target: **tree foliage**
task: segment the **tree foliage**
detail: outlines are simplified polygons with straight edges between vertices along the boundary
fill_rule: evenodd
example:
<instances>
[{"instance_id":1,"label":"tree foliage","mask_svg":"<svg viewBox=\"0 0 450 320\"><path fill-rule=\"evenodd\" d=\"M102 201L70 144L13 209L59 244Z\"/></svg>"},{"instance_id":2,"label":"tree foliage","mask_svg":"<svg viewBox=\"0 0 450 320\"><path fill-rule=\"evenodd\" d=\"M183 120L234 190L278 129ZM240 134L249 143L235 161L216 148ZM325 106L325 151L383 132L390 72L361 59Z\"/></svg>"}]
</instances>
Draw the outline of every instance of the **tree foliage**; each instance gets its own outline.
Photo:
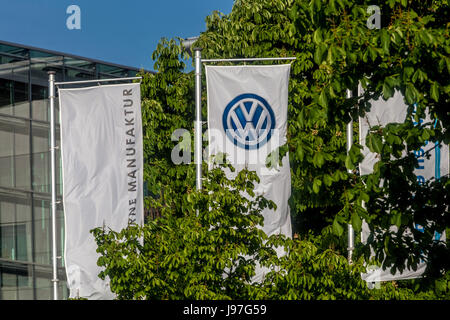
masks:
<instances>
[{"instance_id":1,"label":"tree foliage","mask_svg":"<svg viewBox=\"0 0 450 320\"><path fill-rule=\"evenodd\" d=\"M103 256L98 263L107 267L101 276L108 275L111 279L111 289L124 299L137 299L141 298L154 299L215 299L248 298L252 296L252 288L249 283L254 273L255 261L260 260L272 253L273 249L263 244L266 235L257 227L263 219L259 212L266 207L273 207L273 203L266 200L260 195L253 202L242 196L241 191L253 195L253 180L257 179L256 173L245 170L239 172L235 180L227 180L223 170L216 169L209 172L204 187L204 192L194 192L184 193L182 197L183 216L179 217L173 214L167 214L156 220L147 222L144 227L134 226L124 230L120 233L110 232L100 229L96 231L100 251Z\"/></svg>"},{"instance_id":2,"label":"tree foliage","mask_svg":"<svg viewBox=\"0 0 450 320\"><path fill-rule=\"evenodd\" d=\"M207 18L207 31L200 36L199 44L207 58L230 57L293 56L297 58L292 67L289 93L288 144L292 173L293 194L290 204L303 232L312 227L310 221L323 228L328 225L337 237L345 235L345 225L350 223L357 232L361 231L362 220L368 221L372 231L378 235L361 251L368 257L372 248L384 267L392 267L392 271L408 266L414 269L421 258L429 261L430 273L438 274L442 270L447 270L449 253L442 243L432 242L434 230L441 233L449 226L448 207L449 182L448 176L421 186L412 172L419 165L412 152L419 149L426 141L444 143L450 142L448 103L449 99L449 33L447 19L448 1L421 1L387 0L378 2L383 19L381 29L371 29L367 27L369 1L321 0L303 1L236 1L230 15L216 13ZM370 99L391 98L395 90L400 91L409 107L405 123L372 128L367 138L367 146L380 157L371 175L360 177L356 167L362 158L356 134L352 148L347 155L345 128L350 119L357 119L370 109ZM427 227L425 233L416 232L414 227L417 222ZM432 122L416 124L424 118L427 107ZM360 82L365 92L358 97L356 88ZM353 90L353 98L347 98L347 89ZM399 226L395 234L389 230L392 225ZM413 237L405 235L405 229L412 230Z\"/></svg>"},{"instance_id":3,"label":"tree foliage","mask_svg":"<svg viewBox=\"0 0 450 320\"><path fill-rule=\"evenodd\" d=\"M419 165L413 153L426 142L450 143L449 89L450 53L448 14L448 1L378 0L382 19L381 29L367 28L368 8L374 1L364 0L236 0L231 13L227 15L216 12L206 18L206 29L195 45L202 48L203 58L274 57L297 57L291 68L288 111L288 142L280 151L289 151L292 181L292 196L289 202L295 230L302 240L283 240L291 253L283 258L274 257L264 241L257 240L252 213L242 218L243 233L254 246L245 249L240 239L232 238L231 234L239 224L238 216L245 212L245 201L231 190L248 187L221 180L216 175L202 192L195 192L195 164L175 165L171 159L173 148L180 141L172 141L171 136L175 129L186 128L193 138L194 102L194 72L184 72L186 55L179 40L162 40L154 52L156 74L144 74L142 84L145 168L144 176L151 195L146 198L146 207L158 209L162 217L145 225L143 229L133 228L120 234L98 232L102 263L121 297L196 298L348 298L378 299L418 297L418 287L396 288L388 282L379 293L366 291L358 277L362 261L368 261L372 251L383 267L396 271L407 267L416 268L421 258L427 260L429 287L420 287L421 298L449 296L449 283L443 275L450 267L448 246L432 240L434 231L442 232L450 226L448 211L450 182L448 175L420 185L413 171ZM372 127L366 139L367 145L379 158L372 174L360 177L357 164L362 160L356 119L370 110L370 101L377 98L390 99L396 90L401 92L408 107L406 122ZM239 254L259 254L262 263L269 261L288 273L275 272L267 277L275 285L261 284L257 287L247 284L253 272L252 263L236 259ZM367 245L360 245L353 266L348 266L343 255L346 250L346 224L351 224L358 234L364 219L368 223L373 234ZM242 279L235 274L227 284L220 274L231 262L242 263ZM226 253L215 229L209 230L216 222L222 224L226 236L237 245ZM346 148L346 124L354 118L354 143L348 154ZM192 153L193 139L183 139L183 152ZM135 282L148 276L149 292ZM202 93L202 115L206 120L206 92ZM431 122L421 122L427 108ZM416 223L426 226L423 233L415 229ZM213 265L214 249L217 254L218 267ZM125 257L133 257L139 262L135 266ZM364 93L358 97L357 84L363 87ZM217 211L200 210L217 205ZM113 257L122 263L124 269L119 269ZM353 90L353 97L348 98L347 89ZM143 236L144 245L136 240ZM196 265L194 257L203 263ZM203 176L209 174L204 166Z\"/></svg>"},{"instance_id":4,"label":"tree foliage","mask_svg":"<svg viewBox=\"0 0 450 320\"><path fill-rule=\"evenodd\" d=\"M93 231L101 256L97 263L105 268L99 276L104 279L109 276L111 289L119 299L344 299L360 299L371 296L365 283L358 274L364 270L361 264L349 265L346 259L329 249L321 253L310 240L293 240L274 235L268 238L258 226L263 224L262 210L267 207L273 209L275 203L253 193L254 183L259 181L256 173L244 169L238 173L234 180L228 180L220 167L208 172L204 190L183 194L184 217L168 214L147 223L142 227L134 225L119 232L98 228ZM268 274L262 282L254 281L256 266L267 267ZM274 247L283 247L288 254L278 257Z\"/></svg>"}]
</instances>

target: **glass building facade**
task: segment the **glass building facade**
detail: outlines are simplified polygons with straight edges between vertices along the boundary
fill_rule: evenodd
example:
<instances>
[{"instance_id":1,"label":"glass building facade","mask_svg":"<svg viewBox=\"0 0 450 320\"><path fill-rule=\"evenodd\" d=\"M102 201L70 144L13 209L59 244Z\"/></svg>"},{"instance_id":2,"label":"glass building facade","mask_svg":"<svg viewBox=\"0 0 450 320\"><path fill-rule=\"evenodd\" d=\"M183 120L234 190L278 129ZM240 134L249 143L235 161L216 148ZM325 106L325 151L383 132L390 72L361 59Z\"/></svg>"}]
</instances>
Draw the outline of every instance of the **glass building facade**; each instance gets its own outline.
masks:
<instances>
[{"instance_id":1,"label":"glass building facade","mask_svg":"<svg viewBox=\"0 0 450 320\"><path fill-rule=\"evenodd\" d=\"M100 61L0 41L0 300L45 299L52 299L52 262L51 223L50 146L50 116L48 96L48 71L56 71L56 81L67 81L137 76L138 69L107 63ZM64 219L61 201L61 171L59 150L56 150L56 174L58 203L57 208L57 219L59 298L65 300L68 296L63 258L64 238ZM59 144L59 106L56 98L55 107L57 147Z\"/></svg>"}]
</instances>

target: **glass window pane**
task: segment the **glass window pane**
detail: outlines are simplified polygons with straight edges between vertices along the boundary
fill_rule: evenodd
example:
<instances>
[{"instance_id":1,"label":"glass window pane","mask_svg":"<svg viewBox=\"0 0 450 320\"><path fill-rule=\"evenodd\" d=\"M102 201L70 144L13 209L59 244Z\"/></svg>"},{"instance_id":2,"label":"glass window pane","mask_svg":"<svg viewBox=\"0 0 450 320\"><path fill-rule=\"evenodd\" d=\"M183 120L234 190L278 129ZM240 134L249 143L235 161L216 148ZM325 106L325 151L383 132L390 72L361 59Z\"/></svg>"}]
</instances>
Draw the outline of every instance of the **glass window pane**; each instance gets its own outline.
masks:
<instances>
[{"instance_id":1,"label":"glass window pane","mask_svg":"<svg viewBox=\"0 0 450 320\"><path fill-rule=\"evenodd\" d=\"M0 300L17 300L18 296L17 289L17 275L12 273L8 272L6 267L4 263L0 263Z\"/></svg>"},{"instance_id":2,"label":"glass window pane","mask_svg":"<svg viewBox=\"0 0 450 320\"><path fill-rule=\"evenodd\" d=\"M34 238L35 252L35 262L42 265L51 265L52 257L52 243L51 232L52 228L51 223L51 213L50 200L44 199L34 199L33 203L34 209L34 232L35 240ZM57 256L61 257L63 256L64 242L64 220L63 211L61 210L61 206L57 206L56 232L57 240ZM64 262L62 258L58 260L58 267L64 267Z\"/></svg>"},{"instance_id":3,"label":"glass window pane","mask_svg":"<svg viewBox=\"0 0 450 320\"><path fill-rule=\"evenodd\" d=\"M69 57L65 57L64 60L65 67L80 70L85 71L90 73L95 72L95 64L94 62L82 59L75 58Z\"/></svg>"},{"instance_id":4,"label":"glass window pane","mask_svg":"<svg viewBox=\"0 0 450 320\"><path fill-rule=\"evenodd\" d=\"M65 81L89 80L96 79L96 74L95 63L85 60L68 57L65 57L64 61L65 67Z\"/></svg>"},{"instance_id":5,"label":"glass window pane","mask_svg":"<svg viewBox=\"0 0 450 320\"><path fill-rule=\"evenodd\" d=\"M108 65L98 63L97 65L98 75L99 73L99 78L114 78L119 77L117 78L124 77L128 77L130 72L126 69L124 69L119 67Z\"/></svg>"},{"instance_id":6,"label":"glass window pane","mask_svg":"<svg viewBox=\"0 0 450 320\"><path fill-rule=\"evenodd\" d=\"M29 125L28 121L12 118L0 117L0 186L29 190L31 185L30 180Z\"/></svg>"},{"instance_id":7,"label":"glass window pane","mask_svg":"<svg viewBox=\"0 0 450 320\"><path fill-rule=\"evenodd\" d=\"M60 280L58 288L58 292L59 298L63 300L67 300L69 297L69 291L67 286L67 282L65 278L63 279L65 280Z\"/></svg>"},{"instance_id":8,"label":"glass window pane","mask_svg":"<svg viewBox=\"0 0 450 320\"><path fill-rule=\"evenodd\" d=\"M18 57L27 58L29 54L27 49L19 47L4 44L0 44L0 54L3 54Z\"/></svg>"},{"instance_id":9,"label":"glass window pane","mask_svg":"<svg viewBox=\"0 0 450 320\"><path fill-rule=\"evenodd\" d=\"M65 81L71 81L86 80L90 80L95 79L95 73L84 70L75 69L71 68L66 68L65 73ZM73 83L71 86L74 87Z\"/></svg>"},{"instance_id":10,"label":"glass window pane","mask_svg":"<svg viewBox=\"0 0 450 320\"><path fill-rule=\"evenodd\" d=\"M49 193L51 192L50 179L50 134L50 130L48 129L48 125L42 124L37 122L33 122L32 129L33 133L32 140L32 149L33 163L33 180L32 182L33 190L38 192Z\"/></svg>"},{"instance_id":11,"label":"glass window pane","mask_svg":"<svg viewBox=\"0 0 450 320\"><path fill-rule=\"evenodd\" d=\"M35 258L35 262L39 264L51 265L51 250L52 246L51 239L51 216L50 201L46 200L33 200L34 212L34 237L35 253L34 251Z\"/></svg>"},{"instance_id":12,"label":"glass window pane","mask_svg":"<svg viewBox=\"0 0 450 320\"><path fill-rule=\"evenodd\" d=\"M51 279L50 277L46 278L42 277L36 277L35 283L36 299L39 300L51 300L52 298L52 284Z\"/></svg>"},{"instance_id":13,"label":"glass window pane","mask_svg":"<svg viewBox=\"0 0 450 320\"><path fill-rule=\"evenodd\" d=\"M48 87L42 86L36 84L32 86L32 115L33 119L45 121L49 121L49 112L48 107L49 109L48 94Z\"/></svg>"},{"instance_id":14,"label":"glass window pane","mask_svg":"<svg viewBox=\"0 0 450 320\"><path fill-rule=\"evenodd\" d=\"M51 177L50 146L50 133L49 124L37 122L33 122L32 128L33 132L32 140L33 174L33 180L32 185L34 191L46 193L51 193ZM55 171L56 175L56 190L58 196L62 193L61 168L60 149L55 150L56 166ZM60 135L59 126L56 126L55 130L56 142L56 146L60 146Z\"/></svg>"},{"instance_id":15,"label":"glass window pane","mask_svg":"<svg viewBox=\"0 0 450 320\"><path fill-rule=\"evenodd\" d=\"M8 57L3 57L0 61L0 114L4 114L29 118L29 92L28 88L29 78L29 61Z\"/></svg>"},{"instance_id":16,"label":"glass window pane","mask_svg":"<svg viewBox=\"0 0 450 320\"><path fill-rule=\"evenodd\" d=\"M33 287L33 283L32 279L31 272L28 272L24 275L20 274L17 276L18 294L18 300L32 300L34 296ZM28 266L29 269L31 269L31 266Z\"/></svg>"},{"instance_id":17,"label":"glass window pane","mask_svg":"<svg viewBox=\"0 0 450 320\"><path fill-rule=\"evenodd\" d=\"M0 196L0 241L1 253L0 258L15 261L32 261L32 241L31 237L32 231L30 197L26 195L14 194L8 194L2 193Z\"/></svg>"}]
</instances>

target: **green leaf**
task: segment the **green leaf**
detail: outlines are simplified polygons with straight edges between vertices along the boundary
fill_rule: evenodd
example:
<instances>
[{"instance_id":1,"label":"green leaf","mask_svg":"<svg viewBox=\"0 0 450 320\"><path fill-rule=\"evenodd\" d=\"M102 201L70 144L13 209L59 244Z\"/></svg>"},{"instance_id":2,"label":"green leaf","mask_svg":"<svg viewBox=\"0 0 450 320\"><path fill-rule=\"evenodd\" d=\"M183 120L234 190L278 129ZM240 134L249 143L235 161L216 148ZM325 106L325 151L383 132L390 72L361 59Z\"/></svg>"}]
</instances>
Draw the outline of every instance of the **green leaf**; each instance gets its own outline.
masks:
<instances>
[{"instance_id":1,"label":"green leaf","mask_svg":"<svg viewBox=\"0 0 450 320\"><path fill-rule=\"evenodd\" d=\"M322 3L322 1L320 0L312 0L314 7L316 11L320 11Z\"/></svg>"},{"instance_id":2,"label":"green leaf","mask_svg":"<svg viewBox=\"0 0 450 320\"><path fill-rule=\"evenodd\" d=\"M346 5L343 0L337 0L338 3L342 9L345 9L346 7Z\"/></svg>"},{"instance_id":3,"label":"green leaf","mask_svg":"<svg viewBox=\"0 0 450 320\"><path fill-rule=\"evenodd\" d=\"M375 61L378 55L378 53L376 49L377 48L375 48L371 46L369 46L368 49L370 56L373 62L374 61Z\"/></svg>"},{"instance_id":4,"label":"green leaf","mask_svg":"<svg viewBox=\"0 0 450 320\"><path fill-rule=\"evenodd\" d=\"M261 22L261 15L260 17L259 13L255 13L255 16L254 14L256 24L260 24Z\"/></svg>"},{"instance_id":5,"label":"green leaf","mask_svg":"<svg viewBox=\"0 0 450 320\"><path fill-rule=\"evenodd\" d=\"M377 134L372 134L367 138L369 138L369 142L368 146L371 151L381 154L382 152L382 145L383 147L382 138Z\"/></svg>"},{"instance_id":6,"label":"green leaf","mask_svg":"<svg viewBox=\"0 0 450 320\"><path fill-rule=\"evenodd\" d=\"M352 161L350 155L347 155L345 161L345 165L348 170L354 170L355 168L355 166Z\"/></svg>"},{"instance_id":7,"label":"green leaf","mask_svg":"<svg viewBox=\"0 0 450 320\"><path fill-rule=\"evenodd\" d=\"M381 42L383 51L385 54L389 54L390 36L386 29L382 29L381 32Z\"/></svg>"},{"instance_id":8,"label":"green leaf","mask_svg":"<svg viewBox=\"0 0 450 320\"><path fill-rule=\"evenodd\" d=\"M401 219L402 215L401 212L395 212L393 216L391 218L391 224L396 226L399 227L401 226Z\"/></svg>"},{"instance_id":9,"label":"green leaf","mask_svg":"<svg viewBox=\"0 0 450 320\"><path fill-rule=\"evenodd\" d=\"M328 100L327 96L326 91L327 90L323 89L320 94L319 99L319 103L322 107L326 108L328 105Z\"/></svg>"},{"instance_id":10,"label":"green leaf","mask_svg":"<svg viewBox=\"0 0 450 320\"><path fill-rule=\"evenodd\" d=\"M313 182L313 190L315 194L319 193L320 189L321 184L322 186L322 181L317 178L315 178Z\"/></svg>"},{"instance_id":11,"label":"green leaf","mask_svg":"<svg viewBox=\"0 0 450 320\"><path fill-rule=\"evenodd\" d=\"M383 93L383 98L386 100L390 98L394 95L394 89L390 83L387 81L385 81L384 80L382 89Z\"/></svg>"},{"instance_id":12,"label":"green leaf","mask_svg":"<svg viewBox=\"0 0 450 320\"><path fill-rule=\"evenodd\" d=\"M321 29L317 29L313 34L313 40L317 45L321 43L323 41Z\"/></svg>"},{"instance_id":13,"label":"green leaf","mask_svg":"<svg viewBox=\"0 0 450 320\"><path fill-rule=\"evenodd\" d=\"M296 155L300 161L303 161L304 155L304 149L300 146L298 146L296 150Z\"/></svg>"},{"instance_id":14,"label":"green leaf","mask_svg":"<svg viewBox=\"0 0 450 320\"><path fill-rule=\"evenodd\" d=\"M416 102L416 101L415 93L412 86L411 85L407 85L406 87L405 94L406 103L411 105Z\"/></svg>"},{"instance_id":15,"label":"green leaf","mask_svg":"<svg viewBox=\"0 0 450 320\"><path fill-rule=\"evenodd\" d=\"M389 255L389 249L390 235L386 235L384 239L384 249L387 255L388 253Z\"/></svg>"},{"instance_id":16,"label":"green leaf","mask_svg":"<svg viewBox=\"0 0 450 320\"><path fill-rule=\"evenodd\" d=\"M337 216L336 216L333 221L332 228L334 234L340 237L341 236L342 236L344 230L342 226L341 226L337 220Z\"/></svg>"},{"instance_id":17,"label":"green leaf","mask_svg":"<svg viewBox=\"0 0 450 320\"><path fill-rule=\"evenodd\" d=\"M331 185L333 181L332 177L328 174L324 174L323 179L325 185L327 186L331 186Z\"/></svg>"},{"instance_id":18,"label":"green leaf","mask_svg":"<svg viewBox=\"0 0 450 320\"><path fill-rule=\"evenodd\" d=\"M322 152L316 152L313 158L313 162L316 167L322 167L325 162L325 160L324 156Z\"/></svg>"},{"instance_id":19,"label":"green leaf","mask_svg":"<svg viewBox=\"0 0 450 320\"><path fill-rule=\"evenodd\" d=\"M359 215L358 215L356 211L355 210L352 214L351 218L351 222L353 227L355 231L359 233L361 231L362 221Z\"/></svg>"},{"instance_id":20,"label":"green leaf","mask_svg":"<svg viewBox=\"0 0 450 320\"><path fill-rule=\"evenodd\" d=\"M421 138L424 142L428 140L431 136L429 130L425 129L424 129L422 133Z\"/></svg>"},{"instance_id":21,"label":"green leaf","mask_svg":"<svg viewBox=\"0 0 450 320\"><path fill-rule=\"evenodd\" d=\"M437 103L439 100L439 86L437 82L433 82L431 86L430 91L431 98L435 100Z\"/></svg>"},{"instance_id":22,"label":"green leaf","mask_svg":"<svg viewBox=\"0 0 450 320\"><path fill-rule=\"evenodd\" d=\"M322 63L324 54L327 52L327 47L324 43L320 43L317 47L314 54L314 61L319 65Z\"/></svg>"},{"instance_id":23,"label":"green leaf","mask_svg":"<svg viewBox=\"0 0 450 320\"><path fill-rule=\"evenodd\" d=\"M368 194L364 192L360 192L360 196L362 201L367 202L365 203L369 202L370 198Z\"/></svg>"}]
</instances>

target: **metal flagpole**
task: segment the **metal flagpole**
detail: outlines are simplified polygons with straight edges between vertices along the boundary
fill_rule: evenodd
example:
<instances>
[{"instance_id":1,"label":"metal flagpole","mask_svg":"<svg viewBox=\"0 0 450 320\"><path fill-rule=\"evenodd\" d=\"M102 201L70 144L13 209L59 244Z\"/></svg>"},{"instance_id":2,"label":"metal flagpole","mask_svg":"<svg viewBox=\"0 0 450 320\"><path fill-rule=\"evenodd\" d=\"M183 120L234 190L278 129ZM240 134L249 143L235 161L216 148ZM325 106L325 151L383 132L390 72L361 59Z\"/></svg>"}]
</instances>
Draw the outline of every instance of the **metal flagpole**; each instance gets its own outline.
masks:
<instances>
[{"instance_id":1,"label":"metal flagpole","mask_svg":"<svg viewBox=\"0 0 450 320\"><path fill-rule=\"evenodd\" d=\"M53 276L52 280L53 286L53 299L58 301L58 287L57 260L56 219L56 177L55 154L55 125L54 112L55 90L55 71L48 71L49 79L49 91L50 113L50 144L51 166L51 202L52 224L52 258Z\"/></svg>"},{"instance_id":2,"label":"metal flagpole","mask_svg":"<svg viewBox=\"0 0 450 320\"><path fill-rule=\"evenodd\" d=\"M195 133L195 151L196 173L196 189L201 191L202 185L201 177L202 161L202 131L201 108L201 65L202 61L201 56L201 48L194 48L195 56L195 104L196 110Z\"/></svg>"},{"instance_id":3,"label":"metal flagpole","mask_svg":"<svg viewBox=\"0 0 450 320\"><path fill-rule=\"evenodd\" d=\"M354 230L351 224L348 224L348 261L351 265L352 261L352 257L354 246ZM351 121L347 124L347 154L348 154L353 143L353 120L349 120ZM348 89L347 90L347 98L351 98L352 96L352 91ZM348 172L350 173L353 171L349 169Z\"/></svg>"}]
</instances>

